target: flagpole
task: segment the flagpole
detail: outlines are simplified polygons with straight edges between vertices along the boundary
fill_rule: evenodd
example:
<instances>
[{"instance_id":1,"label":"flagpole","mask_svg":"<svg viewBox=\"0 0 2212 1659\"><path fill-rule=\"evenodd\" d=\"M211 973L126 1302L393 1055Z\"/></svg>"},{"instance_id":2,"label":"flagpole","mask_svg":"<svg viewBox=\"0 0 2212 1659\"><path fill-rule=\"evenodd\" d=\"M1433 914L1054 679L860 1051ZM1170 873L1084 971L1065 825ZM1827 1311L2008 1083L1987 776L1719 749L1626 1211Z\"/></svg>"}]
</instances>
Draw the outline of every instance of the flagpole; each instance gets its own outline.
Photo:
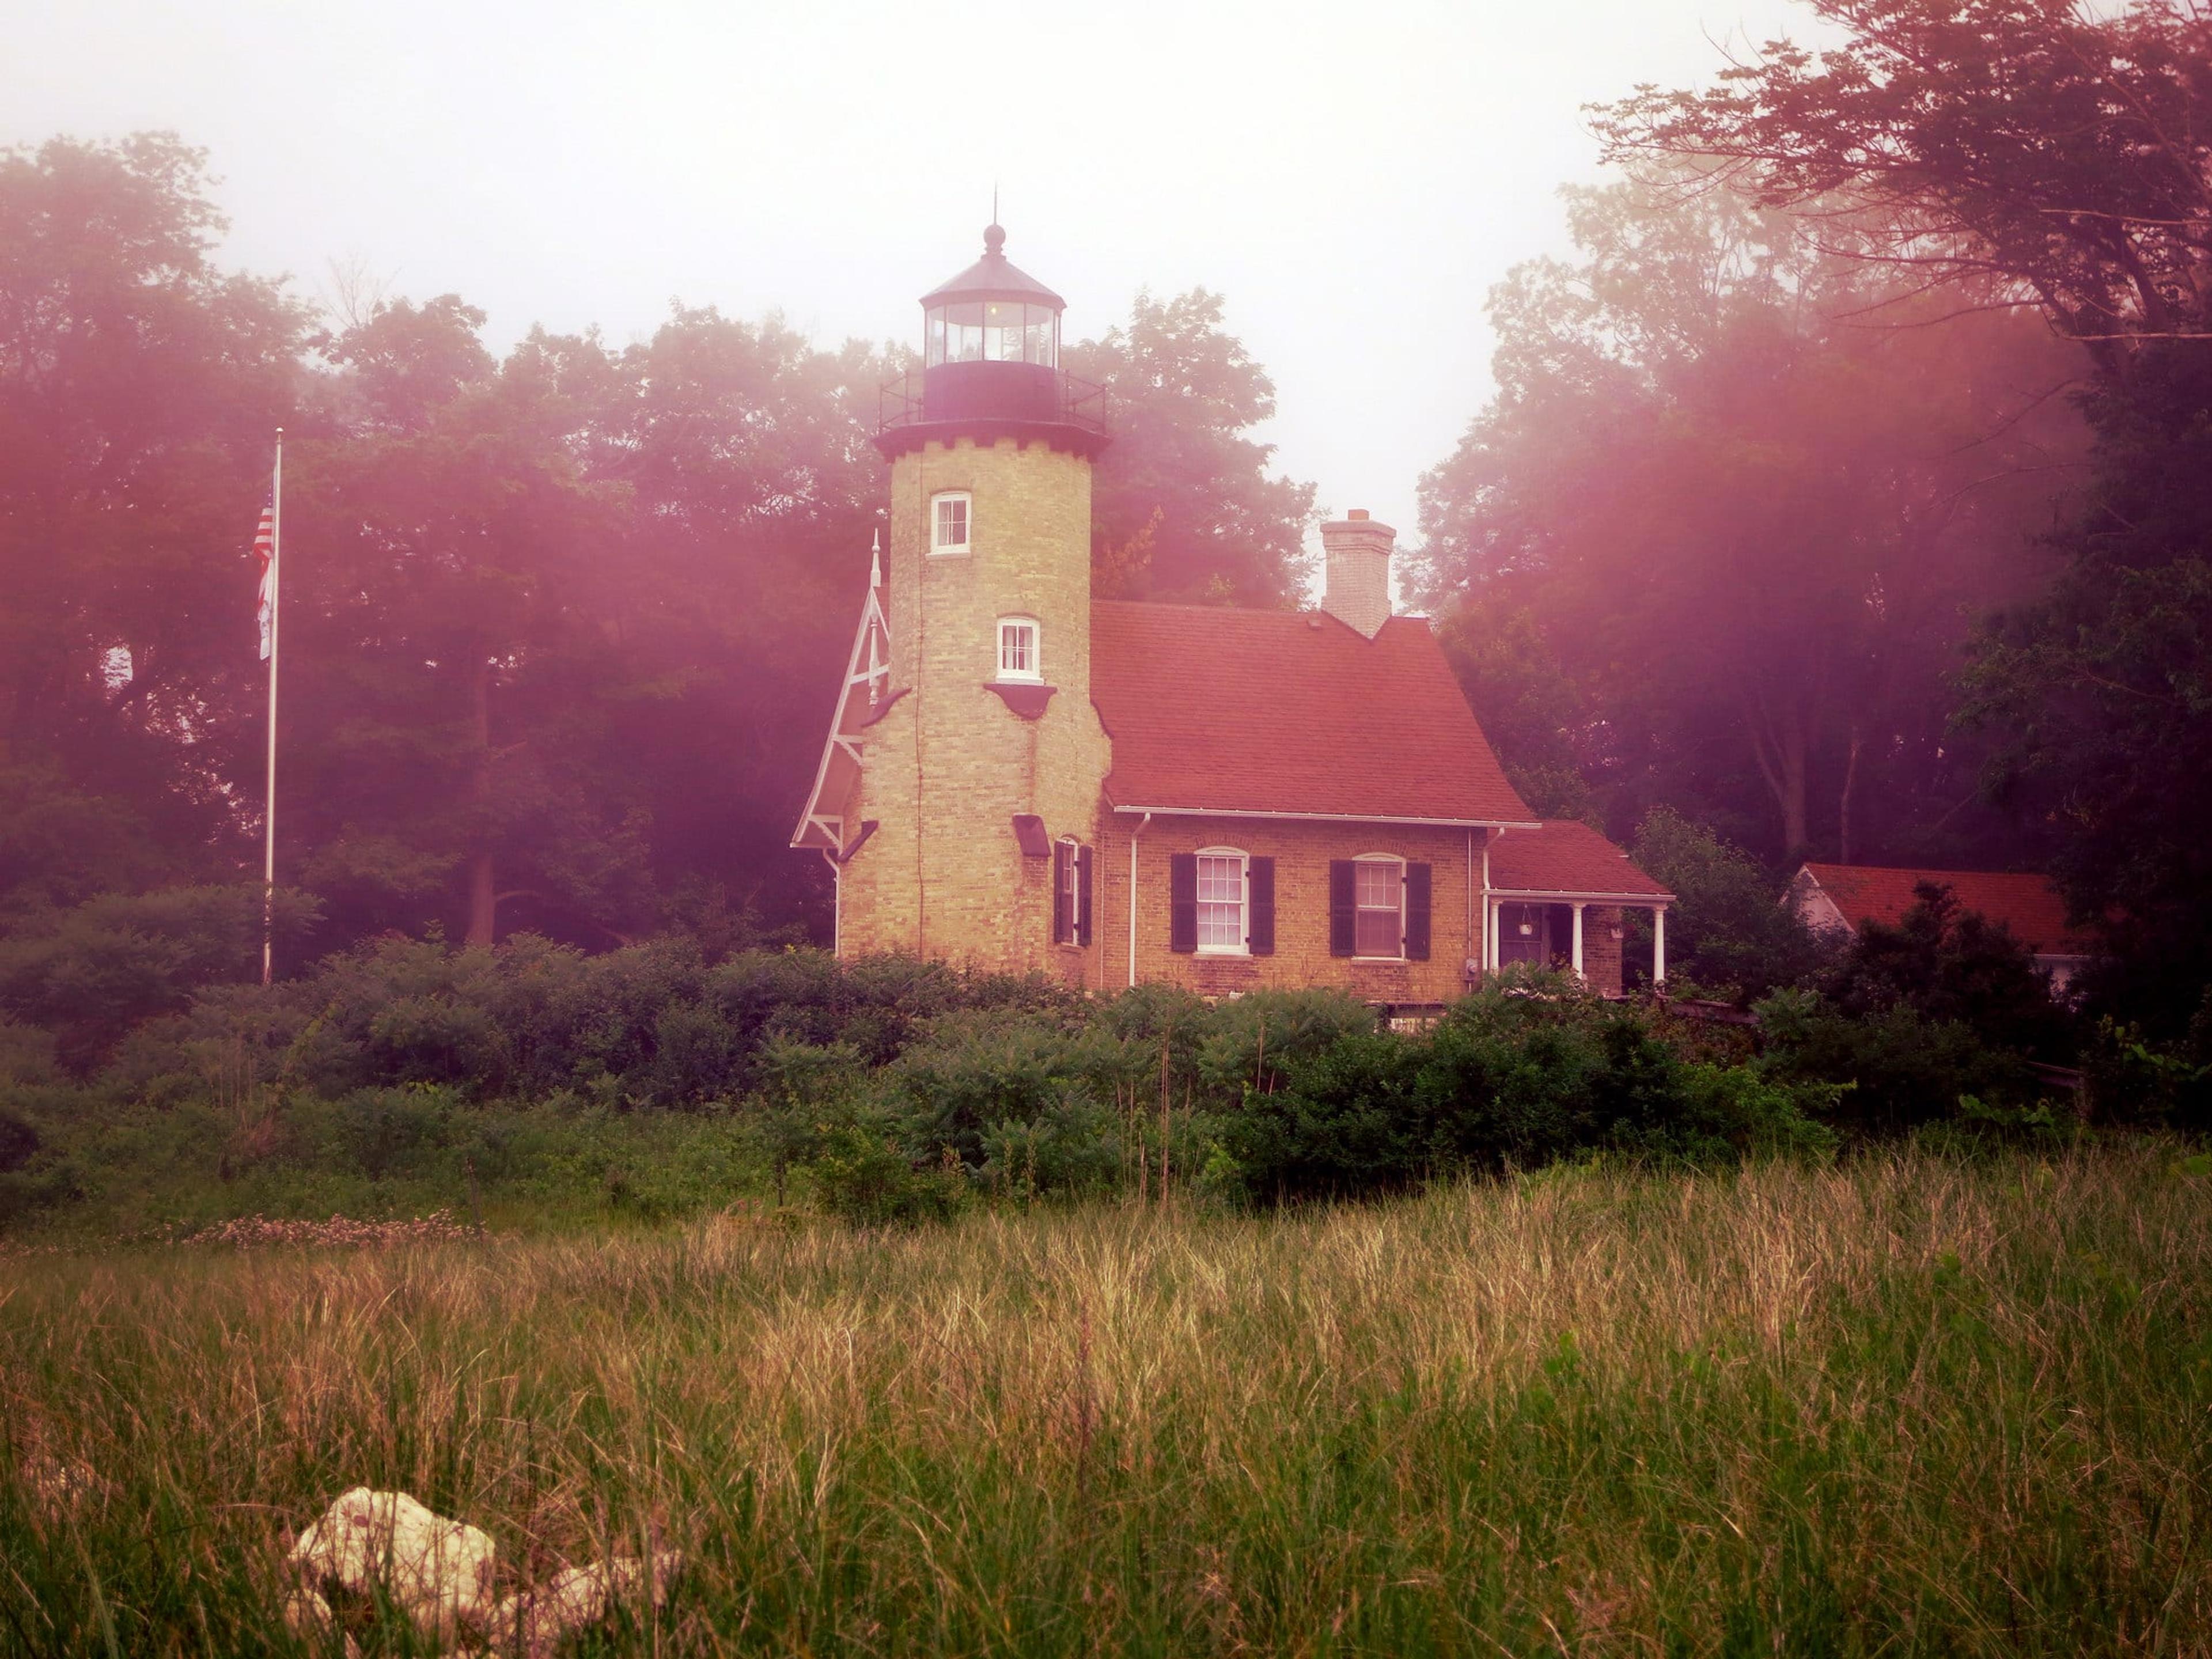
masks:
<instances>
[{"instance_id":1,"label":"flagpole","mask_svg":"<svg viewBox=\"0 0 2212 1659\"><path fill-rule=\"evenodd\" d=\"M269 694L266 794L264 815L264 896L263 925L262 982L266 987L272 980L275 872L278 684L281 578L281 522L283 474L283 428L277 428L272 489L271 536L269 592Z\"/></svg>"}]
</instances>

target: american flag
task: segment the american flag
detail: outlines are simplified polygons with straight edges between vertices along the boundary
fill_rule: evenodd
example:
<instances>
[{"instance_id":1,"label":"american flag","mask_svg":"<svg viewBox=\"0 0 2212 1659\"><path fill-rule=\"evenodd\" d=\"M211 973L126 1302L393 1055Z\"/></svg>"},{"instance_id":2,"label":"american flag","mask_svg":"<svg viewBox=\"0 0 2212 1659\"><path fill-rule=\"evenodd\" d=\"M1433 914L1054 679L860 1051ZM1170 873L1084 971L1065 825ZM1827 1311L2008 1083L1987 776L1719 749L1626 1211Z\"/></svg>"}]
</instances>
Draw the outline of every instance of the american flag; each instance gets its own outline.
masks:
<instances>
[{"instance_id":1,"label":"american flag","mask_svg":"<svg viewBox=\"0 0 2212 1659\"><path fill-rule=\"evenodd\" d=\"M273 498L264 505L252 544L252 551L258 562L259 579L258 611L261 659L267 660L271 656L273 619L273 565L275 549L275 526Z\"/></svg>"}]
</instances>

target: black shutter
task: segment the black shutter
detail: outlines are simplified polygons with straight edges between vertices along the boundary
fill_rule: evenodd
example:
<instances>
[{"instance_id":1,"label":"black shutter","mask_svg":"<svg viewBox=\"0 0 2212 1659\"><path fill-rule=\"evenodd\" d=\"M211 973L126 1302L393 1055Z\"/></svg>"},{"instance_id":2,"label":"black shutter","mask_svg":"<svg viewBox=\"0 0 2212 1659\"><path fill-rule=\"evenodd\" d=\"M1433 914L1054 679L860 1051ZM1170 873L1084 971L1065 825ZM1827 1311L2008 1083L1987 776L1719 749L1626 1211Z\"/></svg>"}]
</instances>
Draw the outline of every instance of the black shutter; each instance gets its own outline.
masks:
<instances>
[{"instance_id":1,"label":"black shutter","mask_svg":"<svg viewBox=\"0 0 2212 1659\"><path fill-rule=\"evenodd\" d=\"M1408 862L1405 866L1405 954L1408 960L1425 961L1430 959L1431 945L1431 866L1426 863Z\"/></svg>"},{"instance_id":2,"label":"black shutter","mask_svg":"<svg viewBox=\"0 0 2212 1659\"><path fill-rule=\"evenodd\" d=\"M1197 861L1195 854L1176 854L1171 856L1170 890L1170 951L1180 953L1194 953L1197 946Z\"/></svg>"},{"instance_id":3,"label":"black shutter","mask_svg":"<svg viewBox=\"0 0 2212 1659\"><path fill-rule=\"evenodd\" d=\"M1093 848L1085 845L1076 851L1076 944L1087 948L1092 943L1094 891Z\"/></svg>"},{"instance_id":4,"label":"black shutter","mask_svg":"<svg viewBox=\"0 0 2212 1659\"><path fill-rule=\"evenodd\" d=\"M1249 916L1248 945L1251 954L1257 956L1273 955L1275 946L1275 860L1273 857L1254 856L1249 860Z\"/></svg>"},{"instance_id":5,"label":"black shutter","mask_svg":"<svg viewBox=\"0 0 2212 1659\"><path fill-rule=\"evenodd\" d=\"M1330 953L1333 957L1352 957L1356 952L1357 894L1354 861L1340 859L1329 863L1329 924Z\"/></svg>"},{"instance_id":6,"label":"black shutter","mask_svg":"<svg viewBox=\"0 0 2212 1659\"><path fill-rule=\"evenodd\" d=\"M1068 907L1066 899L1071 877L1069 855L1071 849L1066 842L1054 842L1052 851L1052 939L1054 943L1066 943Z\"/></svg>"}]
</instances>

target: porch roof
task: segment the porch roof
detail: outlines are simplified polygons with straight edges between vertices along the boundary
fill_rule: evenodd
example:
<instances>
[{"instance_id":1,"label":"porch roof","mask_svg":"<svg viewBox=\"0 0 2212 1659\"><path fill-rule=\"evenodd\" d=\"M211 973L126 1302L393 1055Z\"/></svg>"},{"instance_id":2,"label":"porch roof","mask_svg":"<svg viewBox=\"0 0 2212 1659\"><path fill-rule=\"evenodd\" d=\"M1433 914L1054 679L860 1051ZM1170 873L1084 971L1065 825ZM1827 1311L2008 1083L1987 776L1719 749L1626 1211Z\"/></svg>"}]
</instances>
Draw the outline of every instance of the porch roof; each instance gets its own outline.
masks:
<instances>
[{"instance_id":1,"label":"porch roof","mask_svg":"<svg viewBox=\"0 0 2212 1659\"><path fill-rule=\"evenodd\" d=\"M1538 830L1511 829L1499 833L1491 842L1488 857L1489 886L1492 897L1534 902L1598 902L1639 906L1664 906L1676 896L1630 860L1627 854L1588 825L1574 820L1546 820Z\"/></svg>"}]
</instances>

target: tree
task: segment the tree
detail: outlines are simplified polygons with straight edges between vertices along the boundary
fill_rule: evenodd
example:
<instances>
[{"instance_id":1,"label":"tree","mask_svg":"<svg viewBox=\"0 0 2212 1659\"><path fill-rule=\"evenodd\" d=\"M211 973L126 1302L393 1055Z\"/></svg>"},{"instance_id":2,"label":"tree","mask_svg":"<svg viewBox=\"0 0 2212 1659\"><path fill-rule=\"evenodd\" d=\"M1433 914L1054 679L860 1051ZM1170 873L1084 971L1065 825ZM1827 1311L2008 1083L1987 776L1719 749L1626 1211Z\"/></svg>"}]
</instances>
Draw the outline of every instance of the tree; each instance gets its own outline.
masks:
<instances>
[{"instance_id":1,"label":"tree","mask_svg":"<svg viewBox=\"0 0 2212 1659\"><path fill-rule=\"evenodd\" d=\"M1545 817L1594 818L1596 808L1585 770L1598 739L1582 690L1563 673L1532 611L1515 603L1501 584L1475 591L1437 623L1438 641L1515 792L1531 810Z\"/></svg>"},{"instance_id":2,"label":"tree","mask_svg":"<svg viewBox=\"0 0 2212 1659\"><path fill-rule=\"evenodd\" d=\"M2002 926L1962 908L1949 886L1923 883L1915 889L1915 902L1894 926L1870 920L1863 923L1822 988L1845 1015L1869 1018L1899 1006L1910 1007L1931 1021L1963 1024L1991 1046L2051 1060L2071 1057L2066 1017L2034 965L2032 951Z\"/></svg>"},{"instance_id":3,"label":"tree","mask_svg":"<svg viewBox=\"0 0 2212 1659\"><path fill-rule=\"evenodd\" d=\"M1996 739L1984 771L1990 796L2050 835L2052 872L2077 920L2100 931L2112 957L2083 978L2093 1002L2140 1020L2161 1037L2182 1034L2212 987L2205 944L2212 932L2212 346L2163 348L2136 362L2124 384L2100 386L2086 405L2099 434L2094 480L2081 516L2053 540L2068 562L2047 595L1997 617L1979 641L1961 714L1966 724Z\"/></svg>"},{"instance_id":4,"label":"tree","mask_svg":"<svg viewBox=\"0 0 2212 1659\"><path fill-rule=\"evenodd\" d=\"M1613 154L1716 166L1771 204L1802 205L1831 195L1859 209L1881 233L1874 252L1969 306L2032 306L2090 351L2097 374L2081 400L2097 439L2095 477L2078 519L2053 541L2068 564L2047 599L2014 608L1978 646L1966 721L1998 745L1986 772L1990 791L2054 842L2054 870L2077 921L2105 929L2119 958L2090 988L2170 1035L2184 1028L2212 975L2203 944L2212 924L2212 874L2205 858L2212 585L2212 21L2179 0L2093 11L2057 0L1818 0L1814 9L1850 32L1844 47L1820 56L1778 42L1704 93L1643 90L1601 119Z\"/></svg>"},{"instance_id":5,"label":"tree","mask_svg":"<svg viewBox=\"0 0 2212 1659\"><path fill-rule=\"evenodd\" d=\"M265 489L275 428L287 420L307 316L276 285L219 270L209 253L225 225L210 200L204 155L167 134L142 134L107 146L56 138L35 150L0 151L0 908L57 904L174 879L228 879L237 873L255 788L235 794L227 786L258 745L261 676L252 653L252 517Z\"/></svg>"},{"instance_id":6,"label":"tree","mask_svg":"<svg viewBox=\"0 0 2212 1659\"><path fill-rule=\"evenodd\" d=\"M1274 607L1296 603L1310 568L1303 538L1313 514L1314 487L1267 475L1273 448L1244 434L1274 414L1274 386L1238 340L1224 331L1222 297L1200 289L1163 302L1140 292L1127 326L1067 348L1067 367L1108 388L1115 439L1095 468L1093 491L1093 580L1100 596Z\"/></svg>"},{"instance_id":7,"label":"tree","mask_svg":"<svg viewBox=\"0 0 2212 1659\"><path fill-rule=\"evenodd\" d=\"M2120 373L2142 340L2204 334L2212 298L2203 275L2212 257L2212 22L2185 0L2142 0L2106 13L2066 0L1811 0L1814 14L1850 31L1844 46L1824 54L1778 40L1702 92L1646 88L1599 113L1607 160L1695 161L1766 205L1845 214L1863 257L1909 270L1913 286L1964 283L1985 305L2038 307L2062 332L2087 344L2106 373Z\"/></svg>"},{"instance_id":8,"label":"tree","mask_svg":"<svg viewBox=\"0 0 2212 1659\"><path fill-rule=\"evenodd\" d=\"M1669 801L1790 860L1820 845L1849 856L1910 844L1973 788L1945 741L1946 686L1972 611L2030 586L2036 570L2021 550L2075 442L2062 402L2065 356L2035 329L2001 317L1956 319L1926 327L1868 326L1857 315L1886 295L1792 219L1717 191L1688 196L1626 185L1566 192L1580 259L1518 267L1492 295L1499 391L1451 458L1422 480L1426 565L1415 576L1431 600L1528 611L1594 715L1579 755L1616 823Z\"/></svg>"},{"instance_id":9,"label":"tree","mask_svg":"<svg viewBox=\"0 0 2212 1659\"><path fill-rule=\"evenodd\" d=\"M618 768L590 763L601 706L629 680L616 641L623 572L604 556L622 543L620 493L587 481L565 445L577 418L534 353L497 367L475 338L483 314L447 295L425 306L386 305L328 348L347 370L355 416L336 437L301 448L288 506L288 657L291 858L307 885L331 896L350 929L432 921L452 895L468 943L491 943L502 900L530 893L567 924L599 927L611 938L646 918L642 815Z\"/></svg>"},{"instance_id":10,"label":"tree","mask_svg":"<svg viewBox=\"0 0 2212 1659\"><path fill-rule=\"evenodd\" d=\"M1732 989L1747 1002L1772 990L1802 984L1822 967L1829 951L1781 899L1780 885L1753 858L1663 805L1654 810L1638 827L1632 847L1638 863L1678 896L1667 918L1669 971L1708 989Z\"/></svg>"}]
</instances>

